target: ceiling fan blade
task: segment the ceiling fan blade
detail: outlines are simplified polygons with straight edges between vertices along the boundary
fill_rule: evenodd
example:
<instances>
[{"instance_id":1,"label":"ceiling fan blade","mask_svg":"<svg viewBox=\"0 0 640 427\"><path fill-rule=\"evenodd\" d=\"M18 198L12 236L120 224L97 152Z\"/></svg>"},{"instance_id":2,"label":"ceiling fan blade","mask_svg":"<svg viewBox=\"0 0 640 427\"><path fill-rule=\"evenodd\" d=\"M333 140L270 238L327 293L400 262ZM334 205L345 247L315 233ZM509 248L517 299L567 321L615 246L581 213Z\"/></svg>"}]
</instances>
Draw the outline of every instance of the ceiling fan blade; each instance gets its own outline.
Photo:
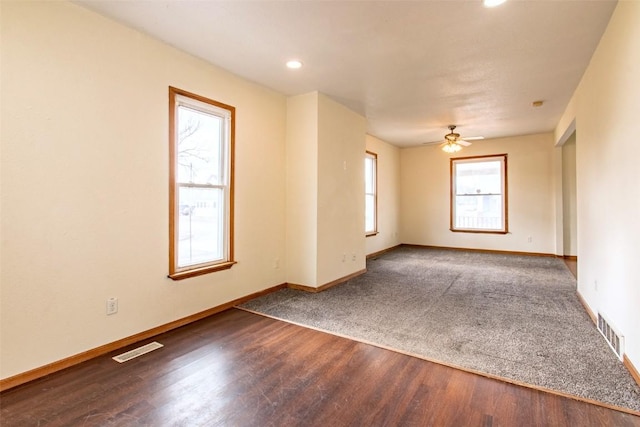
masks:
<instances>
[{"instance_id":1,"label":"ceiling fan blade","mask_svg":"<svg viewBox=\"0 0 640 427\"><path fill-rule=\"evenodd\" d=\"M485 138L482 136L474 136L461 138L458 134L454 134L452 130L452 132L446 135L444 140L425 142L421 145L433 145L440 144L441 147L449 142L456 143L462 146L468 146L472 144L469 141L481 140Z\"/></svg>"},{"instance_id":2,"label":"ceiling fan blade","mask_svg":"<svg viewBox=\"0 0 640 427\"><path fill-rule=\"evenodd\" d=\"M437 140L439 141L435 141L425 142L421 144L423 145L430 145L443 144L447 141L443 142L442 140Z\"/></svg>"}]
</instances>

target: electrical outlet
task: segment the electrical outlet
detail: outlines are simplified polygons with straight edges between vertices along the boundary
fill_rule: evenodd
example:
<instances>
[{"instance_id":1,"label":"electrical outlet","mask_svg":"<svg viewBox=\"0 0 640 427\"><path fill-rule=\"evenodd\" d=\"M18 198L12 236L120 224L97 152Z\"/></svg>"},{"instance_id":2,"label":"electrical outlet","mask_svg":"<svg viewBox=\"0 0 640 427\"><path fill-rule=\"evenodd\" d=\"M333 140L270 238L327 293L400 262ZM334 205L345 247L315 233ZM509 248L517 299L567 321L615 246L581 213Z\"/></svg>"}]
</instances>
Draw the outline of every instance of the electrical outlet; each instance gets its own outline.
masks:
<instances>
[{"instance_id":1,"label":"electrical outlet","mask_svg":"<svg viewBox=\"0 0 640 427\"><path fill-rule=\"evenodd\" d=\"M352 254L352 261L356 261L356 255L354 254Z\"/></svg>"},{"instance_id":2,"label":"electrical outlet","mask_svg":"<svg viewBox=\"0 0 640 427\"><path fill-rule=\"evenodd\" d=\"M279 269L280 265L279 257L278 259L277 257L274 261L274 267L275 269Z\"/></svg>"},{"instance_id":3,"label":"electrical outlet","mask_svg":"<svg viewBox=\"0 0 640 427\"><path fill-rule=\"evenodd\" d=\"M345 262L346 260L346 255L344 252L342 255L342 262Z\"/></svg>"},{"instance_id":4,"label":"electrical outlet","mask_svg":"<svg viewBox=\"0 0 640 427\"><path fill-rule=\"evenodd\" d=\"M118 311L118 299L114 297L112 297L107 299L106 308L106 314L109 315L116 314Z\"/></svg>"},{"instance_id":5,"label":"electrical outlet","mask_svg":"<svg viewBox=\"0 0 640 427\"><path fill-rule=\"evenodd\" d=\"M528 236L527 241L529 242L527 243L532 243L532 236Z\"/></svg>"}]
</instances>

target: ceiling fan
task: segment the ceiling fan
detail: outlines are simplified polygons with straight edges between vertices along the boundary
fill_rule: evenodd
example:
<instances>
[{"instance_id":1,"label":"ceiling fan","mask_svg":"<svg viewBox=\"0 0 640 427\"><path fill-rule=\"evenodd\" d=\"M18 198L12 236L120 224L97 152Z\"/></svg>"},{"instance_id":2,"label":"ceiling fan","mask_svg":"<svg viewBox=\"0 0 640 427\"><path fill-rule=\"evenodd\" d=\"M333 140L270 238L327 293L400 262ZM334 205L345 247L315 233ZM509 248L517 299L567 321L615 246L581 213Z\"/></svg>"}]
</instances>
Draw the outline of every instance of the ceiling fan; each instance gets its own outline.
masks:
<instances>
[{"instance_id":1,"label":"ceiling fan","mask_svg":"<svg viewBox=\"0 0 640 427\"><path fill-rule=\"evenodd\" d=\"M448 153L453 153L459 151L464 147L470 146L472 144L469 140L479 140L485 138L480 136L474 137L461 138L460 134L454 132L456 125L448 125L450 132L444 136L444 142L439 141L432 143L427 143L427 145L441 142L440 146L442 150Z\"/></svg>"}]
</instances>

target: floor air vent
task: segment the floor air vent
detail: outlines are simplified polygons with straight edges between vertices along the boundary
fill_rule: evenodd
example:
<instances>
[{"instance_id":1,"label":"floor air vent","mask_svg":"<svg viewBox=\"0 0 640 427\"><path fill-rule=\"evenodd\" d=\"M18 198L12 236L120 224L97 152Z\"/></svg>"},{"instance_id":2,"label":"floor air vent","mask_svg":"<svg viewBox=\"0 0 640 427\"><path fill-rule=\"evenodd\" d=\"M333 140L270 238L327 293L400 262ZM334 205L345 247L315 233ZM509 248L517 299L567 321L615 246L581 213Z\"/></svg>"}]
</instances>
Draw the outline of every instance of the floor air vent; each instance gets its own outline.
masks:
<instances>
[{"instance_id":1,"label":"floor air vent","mask_svg":"<svg viewBox=\"0 0 640 427\"><path fill-rule=\"evenodd\" d=\"M598 320L597 327L619 359L622 361L624 352L624 337L617 332L613 327L612 329L610 322L603 317L599 312L598 315Z\"/></svg>"},{"instance_id":2,"label":"floor air vent","mask_svg":"<svg viewBox=\"0 0 640 427\"><path fill-rule=\"evenodd\" d=\"M122 363L152 351L163 347L163 345L157 342L153 342L137 348L124 353L114 357L112 359L120 363Z\"/></svg>"}]
</instances>

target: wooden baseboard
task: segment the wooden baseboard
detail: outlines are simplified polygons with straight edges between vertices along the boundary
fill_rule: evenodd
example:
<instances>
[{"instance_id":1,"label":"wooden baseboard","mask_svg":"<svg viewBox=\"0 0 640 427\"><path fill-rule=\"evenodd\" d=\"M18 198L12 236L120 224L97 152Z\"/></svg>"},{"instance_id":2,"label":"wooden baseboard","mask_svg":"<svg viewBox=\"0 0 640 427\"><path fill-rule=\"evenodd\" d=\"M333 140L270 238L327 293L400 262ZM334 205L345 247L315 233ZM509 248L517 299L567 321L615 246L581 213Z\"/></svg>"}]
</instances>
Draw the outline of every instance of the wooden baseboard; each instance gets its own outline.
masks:
<instances>
[{"instance_id":1,"label":"wooden baseboard","mask_svg":"<svg viewBox=\"0 0 640 427\"><path fill-rule=\"evenodd\" d=\"M386 249L381 250L370 254L366 255L366 259L371 259L381 255L385 253L389 252L398 248L402 245L400 244L393 246Z\"/></svg>"},{"instance_id":2,"label":"wooden baseboard","mask_svg":"<svg viewBox=\"0 0 640 427\"><path fill-rule=\"evenodd\" d=\"M139 333L101 346L31 370L0 380L0 392L4 391L43 377L86 361L153 337L160 334L216 314L253 299L284 288L298 289L309 292L320 292L365 273L367 269L364 269L325 284L317 288L290 283L284 283L237 299L209 309Z\"/></svg>"},{"instance_id":3,"label":"wooden baseboard","mask_svg":"<svg viewBox=\"0 0 640 427\"><path fill-rule=\"evenodd\" d=\"M360 275L366 273L366 269L361 270L320 286L318 287L313 287L311 286L292 283L287 283L288 288L300 290L313 293L318 293L351 279Z\"/></svg>"},{"instance_id":4,"label":"wooden baseboard","mask_svg":"<svg viewBox=\"0 0 640 427\"><path fill-rule=\"evenodd\" d=\"M286 283L275 286L197 313L139 333L101 346L69 357L4 379L0 380L0 392L4 391L51 374L64 369L111 352L153 337L165 332L169 331L216 314L258 297L287 287Z\"/></svg>"},{"instance_id":5,"label":"wooden baseboard","mask_svg":"<svg viewBox=\"0 0 640 427\"><path fill-rule=\"evenodd\" d=\"M639 372L627 356L624 353L623 358L623 363L637 384L640 386L640 374ZM597 317L592 311L586 303L586 302L580 293L576 292L579 300L583 306L585 310L593 322L593 323L597 325Z\"/></svg>"},{"instance_id":6,"label":"wooden baseboard","mask_svg":"<svg viewBox=\"0 0 640 427\"><path fill-rule=\"evenodd\" d=\"M482 253L517 255L534 256L541 257L555 257L557 255L549 253L529 252L515 251L497 250L486 249L466 248L428 245L408 244L403 243L399 246L405 247L420 248L439 249L443 249L457 251L464 251Z\"/></svg>"},{"instance_id":7,"label":"wooden baseboard","mask_svg":"<svg viewBox=\"0 0 640 427\"><path fill-rule=\"evenodd\" d=\"M623 363L630 373L631 375L639 386L640 386L640 374L639 372L630 360L626 355L623 355Z\"/></svg>"},{"instance_id":8,"label":"wooden baseboard","mask_svg":"<svg viewBox=\"0 0 640 427\"><path fill-rule=\"evenodd\" d=\"M593 323L597 325L597 316L593 313L588 305L582 296L579 291L576 291L577 296L579 300L583 306L585 310L593 322Z\"/></svg>"},{"instance_id":9,"label":"wooden baseboard","mask_svg":"<svg viewBox=\"0 0 640 427\"><path fill-rule=\"evenodd\" d=\"M568 255L564 255L562 256L558 256L559 258L563 258L563 259L571 261L576 261L577 263L577 256Z\"/></svg>"}]
</instances>

